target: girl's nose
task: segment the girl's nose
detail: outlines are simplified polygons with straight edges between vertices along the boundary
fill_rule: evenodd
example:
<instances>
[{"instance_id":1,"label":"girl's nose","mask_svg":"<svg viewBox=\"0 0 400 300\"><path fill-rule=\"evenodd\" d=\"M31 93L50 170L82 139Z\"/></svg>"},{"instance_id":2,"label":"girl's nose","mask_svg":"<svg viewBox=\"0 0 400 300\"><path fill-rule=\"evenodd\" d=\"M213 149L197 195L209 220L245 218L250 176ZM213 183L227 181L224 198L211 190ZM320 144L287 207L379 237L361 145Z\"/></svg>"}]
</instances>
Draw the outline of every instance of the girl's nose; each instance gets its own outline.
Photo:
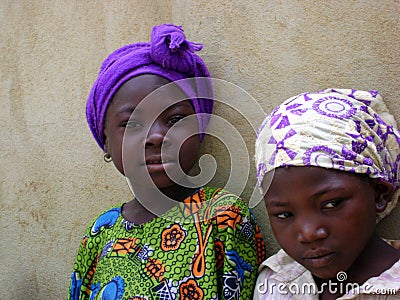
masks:
<instances>
[{"instance_id":1,"label":"girl's nose","mask_svg":"<svg viewBox=\"0 0 400 300\"><path fill-rule=\"evenodd\" d=\"M304 220L299 224L299 228L297 236L297 240L302 243L309 243L313 242L317 240L324 239L328 237L328 231L326 227L320 222L314 221L309 219L307 220L302 219Z\"/></svg>"},{"instance_id":2,"label":"girl's nose","mask_svg":"<svg viewBox=\"0 0 400 300\"><path fill-rule=\"evenodd\" d=\"M145 143L146 147L153 147L153 146L157 147L161 147L161 145L165 143L165 137L167 130L160 125L161 124L154 123L148 132Z\"/></svg>"}]
</instances>

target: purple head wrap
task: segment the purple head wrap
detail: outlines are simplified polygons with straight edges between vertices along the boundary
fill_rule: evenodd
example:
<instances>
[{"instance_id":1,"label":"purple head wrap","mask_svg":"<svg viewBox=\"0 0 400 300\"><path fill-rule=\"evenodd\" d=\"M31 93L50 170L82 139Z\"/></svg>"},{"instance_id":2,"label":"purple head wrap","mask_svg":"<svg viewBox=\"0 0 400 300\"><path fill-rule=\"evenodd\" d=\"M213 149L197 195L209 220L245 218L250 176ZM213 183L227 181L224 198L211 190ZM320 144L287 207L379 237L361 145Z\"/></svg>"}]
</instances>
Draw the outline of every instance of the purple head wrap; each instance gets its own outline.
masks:
<instances>
[{"instance_id":1,"label":"purple head wrap","mask_svg":"<svg viewBox=\"0 0 400 300\"><path fill-rule=\"evenodd\" d=\"M150 42L126 45L112 52L102 64L97 78L90 92L86 106L86 115L89 127L99 146L104 149L105 138L104 133L104 122L107 109L114 95L123 84L134 77L145 74L154 74L165 78L172 82L188 78L210 77L210 74L203 60L193 52L201 50L203 45L187 41L182 28L171 24L164 24L153 28ZM189 97L197 116L201 141L203 139L205 130L209 121L209 116L213 110L213 106L211 80L207 80L207 84L199 80L199 84L181 87L185 93ZM204 98L195 97L198 95Z\"/></svg>"}]
</instances>

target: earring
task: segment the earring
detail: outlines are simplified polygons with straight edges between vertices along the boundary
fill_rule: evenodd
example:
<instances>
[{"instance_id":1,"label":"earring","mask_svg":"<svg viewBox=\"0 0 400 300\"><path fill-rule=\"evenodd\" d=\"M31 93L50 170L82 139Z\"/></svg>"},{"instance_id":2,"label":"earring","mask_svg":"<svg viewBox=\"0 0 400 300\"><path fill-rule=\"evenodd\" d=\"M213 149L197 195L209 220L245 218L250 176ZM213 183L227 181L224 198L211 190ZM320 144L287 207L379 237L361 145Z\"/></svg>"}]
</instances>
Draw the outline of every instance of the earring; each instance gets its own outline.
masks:
<instances>
[{"instance_id":1,"label":"earring","mask_svg":"<svg viewBox=\"0 0 400 300\"><path fill-rule=\"evenodd\" d=\"M111 162L112 160L112 159L109 153L105 152L103 156L104 161L107 163Z\"/></svg>"},{"instance_id":2,"label":"earring","mask_svg":"<svg viewBox=\"0 0 400 300\"><path fill-rule=\"evenodd\" d=\"M387 206L387 202L385 201L386 202L380 201L382 202L377 202L376 204L376 208L378 212L382 212L386 207Z\"/></svg>"}]
</instances>

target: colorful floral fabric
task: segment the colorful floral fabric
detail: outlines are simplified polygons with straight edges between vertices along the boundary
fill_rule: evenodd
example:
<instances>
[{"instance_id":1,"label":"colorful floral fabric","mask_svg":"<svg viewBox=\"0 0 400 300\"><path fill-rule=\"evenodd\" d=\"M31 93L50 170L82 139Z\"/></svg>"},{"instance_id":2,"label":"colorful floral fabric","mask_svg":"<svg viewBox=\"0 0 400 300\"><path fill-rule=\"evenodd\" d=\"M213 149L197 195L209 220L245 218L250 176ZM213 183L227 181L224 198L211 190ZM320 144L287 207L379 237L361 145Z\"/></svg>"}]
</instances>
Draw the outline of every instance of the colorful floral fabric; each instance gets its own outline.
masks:
<instances>
[{"instance_id":1,"label":"colorful floral fabric","mask_svg":"<svg viewBox=\"0 0 400 300\"><path fill-rule=\"evenodd\" d=\"M113 207L98 216L87 229L79 249L71 278L69 299L129 299L133 300L168 299L251 299L257 275L257 267L265 258L266 252L261 234L249 209L238 197L221 189L203 188L164 215L144 224L136 225L125 220L121 214L122 206Z\"/></svg>"}]
</instances>

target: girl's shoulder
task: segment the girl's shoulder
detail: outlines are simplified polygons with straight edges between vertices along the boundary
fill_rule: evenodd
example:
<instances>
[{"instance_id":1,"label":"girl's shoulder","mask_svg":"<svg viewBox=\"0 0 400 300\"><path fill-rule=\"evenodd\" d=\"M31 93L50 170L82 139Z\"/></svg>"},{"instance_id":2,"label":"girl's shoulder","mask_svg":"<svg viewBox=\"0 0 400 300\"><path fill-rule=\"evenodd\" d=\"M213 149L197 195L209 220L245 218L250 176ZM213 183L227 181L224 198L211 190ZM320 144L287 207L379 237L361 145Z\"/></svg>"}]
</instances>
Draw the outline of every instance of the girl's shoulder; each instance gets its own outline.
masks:
<instances>
[{"instance_id":1,"label":"girl's shoulder","mask_svg":"<svg viewBox=\"0 0 400 300\"><path fill-rule=\"evenodd\" d=\"M248 206L241 197L227 190L221 188L215 187L205 187L200 190L200 193L203 193L203 201L206 201L207 205L206 206L211 213L210 216L233 215L239 217L248 219L255 222L255 218L252 212Z\"/></svg>"},{"instance_id":2,"label":"girl's shoulder","mask_svg":"<svg viewBox=\"0 0 400 300\"><path fill-rule=\"evenodd\" d=\"M91 220L86 230L86 234L90 234L91 236L96 235L105 230L111 228L116 224L118 219L123 217L121 213L123 204L119 204L113 206L106 209L101 212Z\"/></svg>"},{"instance_id":3,"label":"girl's shoulder","mask_svg":"<svg viewBox=\"0 0 400 300\"><path fill-rule=\"evenodd\" d=\"M203 187L201 191L204 193L205 200L208 201L217 202L235 205L238 205L242 207L246 207L247 209L247 204L244 202L242 198L235 194L229 191L222 188L216 187L211 187L205 186L207 187Z\"/></svg>"}]
</instances>

